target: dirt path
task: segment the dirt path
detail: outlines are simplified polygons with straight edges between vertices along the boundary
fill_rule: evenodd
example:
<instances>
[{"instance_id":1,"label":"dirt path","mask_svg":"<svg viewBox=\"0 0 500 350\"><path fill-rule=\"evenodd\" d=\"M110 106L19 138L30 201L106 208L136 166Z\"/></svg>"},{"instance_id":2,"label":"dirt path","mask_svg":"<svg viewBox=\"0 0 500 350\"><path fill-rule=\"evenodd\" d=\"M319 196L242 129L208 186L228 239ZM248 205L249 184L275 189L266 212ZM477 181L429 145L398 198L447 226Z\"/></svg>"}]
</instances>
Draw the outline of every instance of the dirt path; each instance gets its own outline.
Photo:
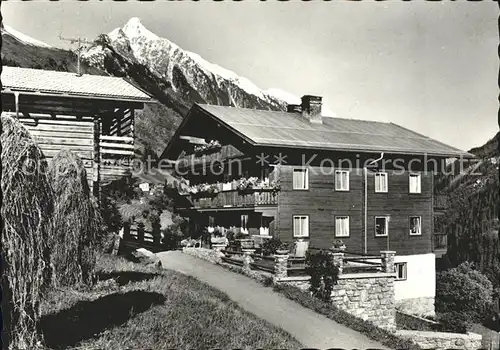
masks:
<instances>
[{"instance_id":1,"label":"dirt path","mask_svg":"<svg viewBox=\"0 0 500 350\"><path fill-rule=\"evenodd\" d=\"M244 309L288 332L306 347L322 349L329 348L356 349L388 349L388 348L358 332L339 324L292 301L251 279L247 277L227 270L221 267L185 254L179 251L170 251L156 254L160 257L164 268L175 270L194 277L224 292Z\"/></svg>"}]
</instances>

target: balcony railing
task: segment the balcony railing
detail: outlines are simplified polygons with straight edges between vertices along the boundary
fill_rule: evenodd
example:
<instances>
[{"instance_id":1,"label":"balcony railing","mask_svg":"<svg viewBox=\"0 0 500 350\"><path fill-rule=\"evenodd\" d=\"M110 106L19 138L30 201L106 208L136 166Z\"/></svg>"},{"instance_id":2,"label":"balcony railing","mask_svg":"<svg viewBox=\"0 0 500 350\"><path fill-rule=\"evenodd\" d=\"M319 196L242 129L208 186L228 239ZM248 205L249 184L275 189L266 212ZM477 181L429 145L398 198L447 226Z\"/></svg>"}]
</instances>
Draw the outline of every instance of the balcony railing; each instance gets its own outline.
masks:
<instances>
[{"instance_id":1,"label":"balcony railing","mask_svg":"<svg viewBox=\"0 0 500 350\"><path fill-rule=\"evenodd\" d=\"M262 206L277 205L278 201L278 193L267 189L255 189L248 192L240 192L236 190L226 191L219 192L210 196L196 197L193 198L193 206L196 208L216 208L239 207L249 207Z\"/></svg>"},{"instance_id":2,"label":"balcony railing","mask_svg":"<svg viewBox=\"0 0 500 350\"><path fill-rule=\"evenodd\" d=\"M186 155L178 159L177 160L179 169L190 168L188 167L210 164L214 162L220 162L229 159L242 157L244 154L235 147L231 145L224 145L219 148L215 148L207 151L208 152L200 152Z\"/></svg>"},{"instance_id":3,"label":"balcony railing","mask_svg":"<svg viewBox=\"0 0 500 350\"><path fill-rule=\"evenodd\" d=\"M448 196L446 195L435 195L434 198L434 209L441 210L443 210L447 208L448 206Z\"/></svg>"},{"instance_id":4,"label":"balcony railing","mask_svg":"<svg viewBox=\"0 0 500 350\"><path fill-rule=\"evenodd\" d=\"M131 173L131 162L135 155L134 144L134 140L132 137L120 136L114 136L100 135L99 140L100 166L100 176L103 183L118 179Z\"/></svg>"},{"instance_id":5,"label":"balcony railing","mask_svg":"<svg viewBox=\"0 0 500 350\"><path fill-rule=\"evenodd\" d=\"M447 248L447 236L446 234L438 233L434 233L433 236L433 249L434 251L439 250L446 250Z\"/></svg>"}]
</instances>

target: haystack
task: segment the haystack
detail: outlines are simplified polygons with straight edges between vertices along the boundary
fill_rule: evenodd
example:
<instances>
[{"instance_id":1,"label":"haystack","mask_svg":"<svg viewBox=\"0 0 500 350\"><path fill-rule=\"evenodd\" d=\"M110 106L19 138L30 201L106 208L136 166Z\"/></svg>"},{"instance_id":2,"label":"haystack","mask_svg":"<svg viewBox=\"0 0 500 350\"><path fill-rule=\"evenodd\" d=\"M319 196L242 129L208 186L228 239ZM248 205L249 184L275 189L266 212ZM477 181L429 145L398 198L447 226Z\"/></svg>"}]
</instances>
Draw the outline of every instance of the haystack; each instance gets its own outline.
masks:
<instances>
[{"instance_id":1,"label":"haystack","mask_svg":"<svg viewBox=\"0 0 500 350\"><path fill-rule=\"evenodd\" d=\"M2 256L4 264L2 274L2 294L6 301L2 307L4 348L19 349L28 349L33 348L37 340L36 326L40 315L40 297L50 278L48 271L50 260L47 243L51 230L51 219L53 212L53 193L47 177L47 163L41 151L22 124L10 117L1 116L1 156L2 174L1 178L2 202L1 210L2 224Z\"/></svg>"},{"instance_id":2,"label":"haystack","mask_svg":"<svg viewBox=\"0 0 500 350\"><path fill-rule=\"evenodd\" d=\"M54 225L55 229L54 240L51 244L52 248L52 259L54 266L55 284L62 286L85 284L90 285L93 279L101 228L101 220L95 200L91 195L83 162L79 157L68 150L62 150L51 161L49 167L49 175L55 195Z\"/></svg>"}]
</instances>

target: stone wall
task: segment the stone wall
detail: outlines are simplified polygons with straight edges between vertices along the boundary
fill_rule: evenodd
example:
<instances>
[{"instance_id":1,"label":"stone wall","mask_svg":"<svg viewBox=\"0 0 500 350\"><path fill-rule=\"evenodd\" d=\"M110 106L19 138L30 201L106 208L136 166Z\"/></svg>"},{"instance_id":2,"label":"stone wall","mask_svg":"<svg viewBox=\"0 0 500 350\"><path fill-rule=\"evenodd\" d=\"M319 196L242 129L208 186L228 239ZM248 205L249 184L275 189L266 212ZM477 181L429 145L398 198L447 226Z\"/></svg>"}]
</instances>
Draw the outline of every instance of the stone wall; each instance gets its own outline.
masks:
<instances>
[{"instance_id":1,"label":"stone wall","mask_svg":"<svg viewBox=\"0 0 500 350\"><path fill-rule=\"evenodd\" d=\"M396 332L396 336L411 340L422 349L445 350L457 349L464 350L474 350L481 349L482 336L474 333L461 334L457 333L447 333L424 331L398 330Z\"/></svg>"},{"instance_id":2,"label":"stone wall","mask_svg":"<svg viewBox=\"0 0 500 350\"><path fill-rule=\"evenodd\" d=\"M363 320L371 322L379 327L394 330L396 329L396 323L395 319L396 315L394 300L394 275L380 273L378 274L361 274L343 275L339 276L338 284L334 286L332 293L332 303L336 306Z\"/></svg>"},{"instance_id":3,"label":"stone wall","mask_svg":"<svg viewBox=\"0 0 500 350\"><path fill-rule=\"evenodd\" d=\"M382 328L392 330L396 330L396 314L394 296L394 275L389 273L360 273L356 274L347 274L339 275L338 284L334 286L331 299L333 305L357 317L370 322ZM277 283L283 283L291 285L305 291L309 291L309 277L288 277L280 279Z\"/></svg>"},{"instance_id":4,"label":"stone wall","mask_svg":"<svg viewBox=\"0 0 500 350\"><path fill-rule=\"evenodd\" d=\"M418 298L410 298L406 299L396 300L396 309L404 313L422 316L435 316L435 297L420 297Z\"/></svg>"},{"instance_id":5,"label":"stone wall","mask_svg":"<svg viewBox=\"0 0 500 350\"><path fill-rule=\"evenodd\" d=\"M443 330L443 326L438 322L420 317L415 315L405 313L398 310L396 313L396 323L398 329L407 330L433 331L439 331Z\"/></svg>"}]
</instances>

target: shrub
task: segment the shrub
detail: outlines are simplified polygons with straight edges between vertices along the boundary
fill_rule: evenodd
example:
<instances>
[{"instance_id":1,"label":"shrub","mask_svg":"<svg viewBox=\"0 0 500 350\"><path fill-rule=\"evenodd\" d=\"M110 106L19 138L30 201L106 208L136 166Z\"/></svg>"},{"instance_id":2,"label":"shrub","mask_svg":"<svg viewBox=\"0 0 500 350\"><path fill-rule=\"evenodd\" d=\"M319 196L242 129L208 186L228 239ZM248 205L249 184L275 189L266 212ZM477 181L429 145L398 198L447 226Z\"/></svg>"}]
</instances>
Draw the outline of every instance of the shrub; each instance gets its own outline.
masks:
<instances>
[{"instance_id":1,"label":"shrub","mask_svg":"<svg viewBox=\"0 0 500 350\"><path fill-rule=\"evenodd\" d=\"M276 250L280 247L282 243L280 239L276 237L273 237L273 238L265 240L263 244L262 245L262 250L263 254L267 256L275 253Z\"/></svg>"},{"instance_id":2,"label":"shrub","mask_svg":"<svg viewBox=\"0 0 500 350\"><path fill-rule=\"evenodd\" d=\"M325 301L330 301L331 293L335 284L337 284L339 269L334 263L332 254L327 251L322 250L316 253L311 253L309 250L306 254L306 273L311 276L310 283L310 290L314 296Z\"/></svg>"},{"instance_id":3,"label":"shrub","mask_svg":"<svg viewBox=\"0 0 500 350\"><path fill-rule=\"evenodd\" d=\"M185 234L185 226L186 222L183 218L175 214L172 218L172 223L170 226L163 230L163 238L162 242L166 250L171 250L176 249L179 245L181 241Z\"/></svg>"},{"instance_id":4,"label":"shrub","mask_svg":"<svg viewBox=\"0 0 500 350\"><path fill-rule=\"evenodd\" d=\"M492 283L469 263L464 263L457 267L437 274L436 291L436 312L444 314L442 322L449 321L451 328L462 329L464 325L470 322L482 322L484 317L491 308L493 304L492 296L493 292Z\"/></svg>"},{"instance_id":5,"label":"shrub","mask_svg":"<svg viewBox=\"0 0 500 350\"><path fill-rule=\"evenodd\" d=\"M438 318L439 322L443 325L443 331L447 332L460 333L466 333L469 326L473 322L467 314L462 313L454 311L450 311L439 315Z\"/></svg>"}]
</instances>

